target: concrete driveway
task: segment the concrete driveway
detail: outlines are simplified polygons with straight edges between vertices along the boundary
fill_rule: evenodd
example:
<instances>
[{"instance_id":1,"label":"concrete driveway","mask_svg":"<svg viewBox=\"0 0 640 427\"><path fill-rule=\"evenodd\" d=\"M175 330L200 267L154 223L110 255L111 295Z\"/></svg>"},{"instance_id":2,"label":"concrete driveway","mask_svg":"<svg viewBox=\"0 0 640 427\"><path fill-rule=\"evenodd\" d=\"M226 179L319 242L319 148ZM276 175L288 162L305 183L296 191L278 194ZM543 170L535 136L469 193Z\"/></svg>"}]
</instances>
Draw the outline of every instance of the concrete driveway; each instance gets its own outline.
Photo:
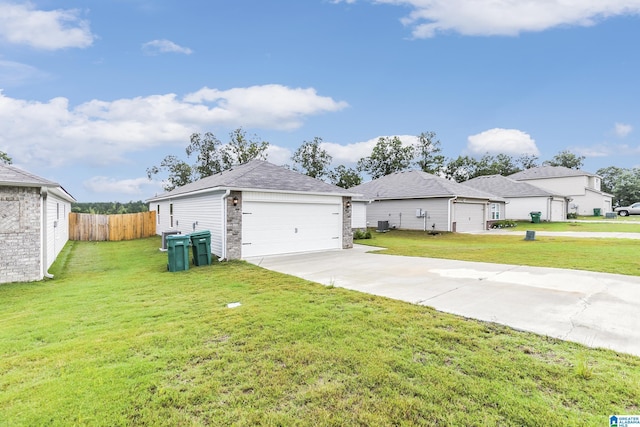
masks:
<instances>
[{"instance_id":1,"label":"concrete driveway","mask_svg":"<svg viewBox=\"0 0 640 427\"><path fill-rule=\"evenodd\" d=\"M510 326L517 329L581 343L591 347L600 347L640 356L640 277L569 270L386 255L367 253L375 248L355 244L354 249L346 250L252 258L246 260L261 267L320 283L432 307L440 311Z\"/></svg>"}]
</instances>

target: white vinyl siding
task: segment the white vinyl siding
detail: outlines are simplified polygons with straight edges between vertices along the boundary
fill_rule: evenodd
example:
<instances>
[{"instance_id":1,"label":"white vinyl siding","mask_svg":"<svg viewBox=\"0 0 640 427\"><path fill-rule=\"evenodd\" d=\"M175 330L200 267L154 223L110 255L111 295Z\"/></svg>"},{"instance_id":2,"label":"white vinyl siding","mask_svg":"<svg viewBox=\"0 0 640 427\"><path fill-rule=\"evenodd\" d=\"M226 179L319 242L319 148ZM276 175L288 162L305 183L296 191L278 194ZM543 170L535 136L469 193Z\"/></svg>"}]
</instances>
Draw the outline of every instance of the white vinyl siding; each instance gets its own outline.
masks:
<instances>
[{"instance_id":1,"label":"white vinyl siding","mask_svg":"<svg viewBox=\"0 0 640 427\"><path fill-rule=\"evenodd\" d=\"M342 248L342 198L337 196L327 196L281 193L253 192L244 192L242 198L242 258L278 254L327 250Z\"/></svg>"},{"instance_id":2,"label":"white vinyl siding","mask_svg":"<svg viewBox=\"0 0 640 427\"><path fill-rule=\"evenodd\" d=\"M47 263L46 268L50 267L69 239L69 221L68 216L71 209L71 203L57 196L50 191L45 201L47 202L46 210L47 214L46 223L46 228L44 238L47 239L46 246L47 253L46 258Z\"/></svg>"},{"instance_id":3,"label":"white vinyl siding","mask_svg":"<svg viewBox=\"0 0 640 427\"><path fill-rule=\"evenodd\" d=\"M371 202L366 208L367 221L370 227L378 227L378 221L389 221L389 227L393 228L417 230L432 230L435 223L435 230L444 231L449 231L448 218L448 199L443 198L441 199L416 199L394 200L383 200ZM416 209L421 209L426 213L424 217L416 217Z\"/></svg>"},{"instance_id":4,"label":"white vinyl siding","mask_svg":"<svg viewBox=\"0 0 640 427\"><path fill-rule=\"evenodd\" d=\"M211 232L211 249L212 253L218 256L222 256L223 240L225 236L223 208L223 197L226 192L220 191L200 195L178 198L154 203L160 210L156 234L161 235L163 231L179 231L183 234L189 234L195 231L200 231L207 230ZM173 215L170 215L172 205ZM173 227L170 225L173 221Z\"/></svg>"}]
</instances>

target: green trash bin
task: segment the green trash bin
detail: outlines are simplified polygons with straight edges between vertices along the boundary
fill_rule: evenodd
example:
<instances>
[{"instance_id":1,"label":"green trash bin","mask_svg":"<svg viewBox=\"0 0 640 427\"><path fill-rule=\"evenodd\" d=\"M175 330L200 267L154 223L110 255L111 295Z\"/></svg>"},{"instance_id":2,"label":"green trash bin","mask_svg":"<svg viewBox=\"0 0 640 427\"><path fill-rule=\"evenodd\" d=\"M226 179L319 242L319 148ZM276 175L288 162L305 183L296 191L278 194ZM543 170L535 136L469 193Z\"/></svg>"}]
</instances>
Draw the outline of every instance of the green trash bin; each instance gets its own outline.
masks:
<instances>
[{"instance_id":1,"label":"green trash bin","mask_svg":"<svg viewBox=\"0 0 640 427\"><path fill-rule=\"evenodd\" d=\"M541 212L530 212L531 217L532 221L530 222L535 223L540 223L541 216Z\"/></svg>"},{"instance_id":2,"label":"green trash bin","mask_svg":"<svg viewBox=\"0 0 640 427\"><path fill-rule=\"evenodd\" d=\"M191 243L193 251L193 259L194 265L199 266L210 265L212 260L211 251L211 233L207 230L195 232L190 234Z\"/></svg>"},{"instance_id":3,"label":"green trash bin","mask_svg":"<svg viewBox=\"0 0 640 427\"><path fill-rule=\"evenodd\" d=\"M601 209L599 208L594 208L593 211L594 216L601 216Z\"/></svg>"},{"instance_id":4,"label":"green trash bin","mask_svg":"<svg viewBox=\"0 0 640 427\"><path fill-rule=\"evenodd\" d=\"M166 240L168 256L168 264L167 268L171 272L181 271L189 269L189 251L190 239L189 235L170 235L166 236Z\"/></svg>"}]
</instances>

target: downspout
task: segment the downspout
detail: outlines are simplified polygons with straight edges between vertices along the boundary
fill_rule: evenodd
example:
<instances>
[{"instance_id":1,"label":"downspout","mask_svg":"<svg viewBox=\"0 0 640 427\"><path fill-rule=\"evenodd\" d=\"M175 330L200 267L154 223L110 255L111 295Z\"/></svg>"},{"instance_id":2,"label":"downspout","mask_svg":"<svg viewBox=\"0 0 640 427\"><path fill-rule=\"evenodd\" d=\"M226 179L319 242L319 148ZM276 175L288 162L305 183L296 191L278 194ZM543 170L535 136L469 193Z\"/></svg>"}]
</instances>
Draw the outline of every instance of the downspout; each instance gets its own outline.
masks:
<instances>
[{"instance_id":1,"label":"downspout","mask_svg":"<svg viewBox=\"0 0 640 427\"><path fill-rule=\"evenodd\" d=\"M452 202L456 200L458 196L454 196L448 200L448 222L447 227L448 227L447 231L452 231L452 226L451 228L452 222L452 214L451 210L452 206Z\"/></svg>"},{"instance_id":2,"label":"downspout","mask_svg":"<svg viewBox=\"0 0 640 427\"><path fill-rule=\"evenodd\" d=\"M42 212L42 229L41 233L42 239L42 270L44 278L53 279L54 277L52 274L48 273L48 262L47 257L48 253L47 240L48 242L47 227L47 220L48 216L47 203L48 191L45 187L41 187L42 205L43 203Z\"/></svg>"},{"instance_id":3,"label":"downspout","mask_svg":"<svg viewBox=\"0 0 640 427\"><path fill-rule=\"evenodd\" d=\"M222 246L221 261L227 259L227 200L230 194L231 190L228 188L222 198L223 204L223 210L222 237Z\"/></svg>"}]
</instances>

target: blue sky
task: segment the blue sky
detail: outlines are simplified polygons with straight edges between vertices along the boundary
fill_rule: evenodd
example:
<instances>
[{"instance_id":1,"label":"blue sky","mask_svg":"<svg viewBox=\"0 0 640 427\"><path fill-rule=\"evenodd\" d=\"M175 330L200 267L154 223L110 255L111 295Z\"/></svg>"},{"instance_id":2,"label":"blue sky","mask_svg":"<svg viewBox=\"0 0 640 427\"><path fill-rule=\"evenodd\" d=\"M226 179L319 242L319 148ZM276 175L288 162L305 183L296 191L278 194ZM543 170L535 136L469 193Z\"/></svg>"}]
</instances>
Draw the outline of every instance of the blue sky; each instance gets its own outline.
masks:
<instances>
[{"instance_id":1,"label":"blue sky","mask_svg":"<svg viewBox=\"0 0 640 427\"><path fill-rule=\"evenodd\" d=\"M291 163L289 157L304 142L320 136L336 164L352 165L368 154L379 136L400 136L407 143L420 132L435 131L446 157L504 153L516 156L527 153L546 161L564 149L586 157L583 169L592 172L605 166L640 167L640 48L640 0L550 0L535 2L515 0L213 0L205 2L158 0L116 0L93 2L46 0L0 2L0 151L8 152L17 166L63 185L79 202L144 200L161 191L161 183L147 180L146 170L170 154L183 157L191 133L211 131L224 142L237 126L271 144L268 160L277 164Z\"/></svg>"}]
</instances>

